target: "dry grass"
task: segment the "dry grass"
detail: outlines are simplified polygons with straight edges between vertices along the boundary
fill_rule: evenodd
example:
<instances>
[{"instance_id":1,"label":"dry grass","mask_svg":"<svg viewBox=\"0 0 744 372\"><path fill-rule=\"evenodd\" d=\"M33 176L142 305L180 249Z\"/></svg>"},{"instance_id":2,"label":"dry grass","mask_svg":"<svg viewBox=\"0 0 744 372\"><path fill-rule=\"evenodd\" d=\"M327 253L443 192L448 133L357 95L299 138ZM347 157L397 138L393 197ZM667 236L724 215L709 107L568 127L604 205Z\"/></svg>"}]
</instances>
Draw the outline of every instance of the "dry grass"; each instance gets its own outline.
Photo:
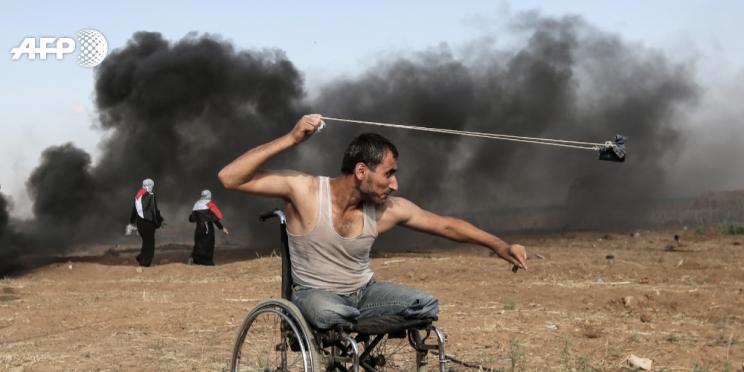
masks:
<instances>
[{"instance_id":1,"label":"dry grass","mask_svg":"<svg viewBox=\"0 0 744 372\"><path fill-rule=\"evenodd\" d=\"M545 259L530 261L530 271L512 274L507 265L480 249L465 247L419 254L392 255L372 260L378 278L424 289L440 298L440 325L448 335L447 353L484 367L518 371L618 371L630 353L653 360L655 371L736 370L744 360L744 312L744 251L733 235L682 233L683 251L664 251L673 234L644 232L639 239L627 235L585 234L518 239L532 252L541 254ZM215 267L197 267L172 262L137 271L130 263L131 257L121 255L108 261L53 264L17 278L0 279L0 367L2 371L110 370L225 371L234 335L245 313L261 301L278 295L280 259L273 257L227 262ZM169 256L169 262L186 261ZM616 257L609 264L606 255Z\"/></svg>"}]
</instances>

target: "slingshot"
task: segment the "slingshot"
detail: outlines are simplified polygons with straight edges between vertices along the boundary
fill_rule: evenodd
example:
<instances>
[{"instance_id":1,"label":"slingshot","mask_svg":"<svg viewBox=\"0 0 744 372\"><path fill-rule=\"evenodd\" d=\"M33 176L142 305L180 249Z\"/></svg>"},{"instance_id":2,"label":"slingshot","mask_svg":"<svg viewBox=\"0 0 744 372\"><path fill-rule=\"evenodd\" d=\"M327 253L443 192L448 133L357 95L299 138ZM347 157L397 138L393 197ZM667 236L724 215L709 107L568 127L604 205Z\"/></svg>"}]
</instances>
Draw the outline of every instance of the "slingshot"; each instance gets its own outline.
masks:
<instances>
[{"instance_id":1,"label":"slingshot","mask_svg":"<svg viewBox=\"0 0 744 372\"><path fill-rule=\"evenodd\" d=\"M538 144L585 150L597 151L599 160L619 162L624 162L626 157L625 144L625 137L621 135L617 134L613 140L609 140L602 143L598 143L575 141L530 137L459 130L434 128L419 126L396 124L356 120L328 117L321 117L321 124L320 129L324 128L326 120L331 121L395 128L458 135L518 142Z\"/></svg>"}]
</instances>

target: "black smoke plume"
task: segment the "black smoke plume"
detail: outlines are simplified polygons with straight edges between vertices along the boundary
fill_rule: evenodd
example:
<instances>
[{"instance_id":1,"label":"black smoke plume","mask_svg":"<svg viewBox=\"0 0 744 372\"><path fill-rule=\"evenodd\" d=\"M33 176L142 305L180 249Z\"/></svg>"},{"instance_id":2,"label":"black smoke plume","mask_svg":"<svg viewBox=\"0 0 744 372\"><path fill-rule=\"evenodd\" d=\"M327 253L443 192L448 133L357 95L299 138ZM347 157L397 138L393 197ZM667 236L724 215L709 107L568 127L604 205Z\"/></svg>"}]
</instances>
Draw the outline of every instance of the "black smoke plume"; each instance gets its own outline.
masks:
<instances>
[{"instance_id":1,"label":"black smoke plume","mask_svg":"<svg viewBox=\"0 0 744 372\"><path fill-rule=\"evenodd\" d=\"M64 145L47 148L42 154L41 164L32 172L27 182L27 188L34 201L33 210L35 217L34 224L39 227L35 231L35 237L43 244L59 244L66 246L73 242L84 240L89 236L91 231L95 231L104 226L97 223L101 217L98 213L91 213L102 200L101 195L97 193L97 186L91 174L91 159L89 154L69 143Z\"/></svg>"},{"instance_id":2,"label":"black smoke plume","mask_svg":"<svg viewBox=\"0 0 744 372\"><path fill-rule=\"evenodd\" d=\"M10 204L7 198L0 192L0 277L6 273L23 268L19 259L24 253L24 247L29 246L28 242L24 240L23 236L17 231L17 227L13 225L9 214Z\"/></svg>"},{"instance_id":3,"label":"black smoke plume","mask_svg":"<svg viewBox=\"0 0 744 372\"><path fill-rule=\"evenodd\" d=\"M0 242L4 239L8 230L8 225L10 217L9 216L9 208L8 203L4 195L0 194Z\"/></svg>"},{"instance_id":4,"label":"black smoke plume","mask_svg":"<svg viewBox=\"0 0 744 372\"><path fill-rule=\"evenodd\" d=\"M18 254L17 249L12 241L13 239L11 235L14 233L9 226L9 208L8 203L4 195L0 194L0 247L3 247L0 251L0 273L3 273L12 269L15 263L15 260Z\"/></svg>"},{"instance_id":5,"label":"black smoke plume","mask_svg":"<svg viewBox=\"0 0 744 372\"><path fill-rule=\"evenodd\" d=\"M618 37L601 32L577 17L555 19L526 14L516 20L515 33L527 35L524 47L511 51L496 50L485 42L469 49L477 51L458 56L446 45L414 55L384 61L358 78L340 80L326 87L315 104L330 116L424 125L433 127L550 138L602 142L620 133L629 138L629 161L623 164L599 162L595 153L518 143L502 142L391 129L383 132L401 145L400 174L402 193L436 210L467 215L535 205L569 205L561 217L564 226L584 227L599 220L599 227L611 228L614 223L629 223L645 212L648 201L665 197L669 188L665 167L671 154L679 152L682 133L673 120L677 108L696 102L697 90L690 71L683 65L674 64L655 51L624 43ZM328 146L334 139L321 136ZM358 130L347 128L344 133Z\"/></svg>"},{"instance_id":6,"label":"black smoke plume","mask_svg":"<svg viewBox=\"0 0 744 372\"><path fill-rule=\"evenodd\" d=\"M190 35L174 44L164 40L160 34L140 32L135 34L127 46L108 57L97 72L96 99L102 128L110 135L102 144L104 151L99 163L92 172L98 184L97 190L115 201L111 211L127 212L134 192L143 178L154 178L160 204L174 212L165 216L167 222L182 221L184 216L175 214L178 207L190 207L203 189L211 189L223 207L245 204L245 198L237 194L222 192L216 174L221 167L250 147L272 139L287 129L276 123L292 123L301 111L301 100L304 94L302 77L290 61L278 50L252 51L236 51L230 43L210 35ZM229 213L237 221L243 216ZM239 212L246 208L235 208Z\"/></svg>"}]
</instances>

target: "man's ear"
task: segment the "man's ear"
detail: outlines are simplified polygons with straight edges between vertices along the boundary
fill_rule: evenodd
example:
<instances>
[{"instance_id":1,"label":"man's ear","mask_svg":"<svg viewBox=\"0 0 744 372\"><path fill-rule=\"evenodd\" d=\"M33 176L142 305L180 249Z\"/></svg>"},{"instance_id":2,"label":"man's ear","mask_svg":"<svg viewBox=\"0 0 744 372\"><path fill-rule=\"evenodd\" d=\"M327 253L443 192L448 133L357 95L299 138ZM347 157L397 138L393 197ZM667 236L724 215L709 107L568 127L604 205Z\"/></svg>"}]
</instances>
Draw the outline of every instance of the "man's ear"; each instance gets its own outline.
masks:
<instances>
[{"instance_id":1,"label":"man's ear","mask_svg":"<svg viewBox=\"0 0 744 372\"><path fill-rule=\"evenodd\" d=\"M369 170L365 163L361 162L358 162L355 166L354 173L357 179L361 180L365 178Z\"/></svg>"}]
</instances>

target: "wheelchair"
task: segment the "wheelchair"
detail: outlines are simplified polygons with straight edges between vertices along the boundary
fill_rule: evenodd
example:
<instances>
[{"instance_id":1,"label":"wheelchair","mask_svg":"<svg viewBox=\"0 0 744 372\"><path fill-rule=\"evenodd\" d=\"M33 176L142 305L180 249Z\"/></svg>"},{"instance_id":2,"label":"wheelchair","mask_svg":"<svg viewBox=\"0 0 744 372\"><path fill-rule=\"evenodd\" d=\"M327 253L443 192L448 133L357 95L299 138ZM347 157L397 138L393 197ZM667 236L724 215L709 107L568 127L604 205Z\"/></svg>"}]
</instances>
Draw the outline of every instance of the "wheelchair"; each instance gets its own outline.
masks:
<instances>
[{"instance_id":1,"label":"wheelchair","mask_svg":"<svg viewBox=\"0 0 744 372\"><path fill-rule=\"evenodd\" d=\"M415 371L422 372L427 370L427 357L430 351L437 355L438 371L446 371L445 335L433 322L437 319L425 319L409 320L397 315L361 318L353 323L339 325L329 330L314 329L304 318L298 307L291 302L292 281L285 216L282 210L276 209L260 216L261 222L277 216L280 223L282 271L281 298L263 301L247 314L237 334L230 362L230 371L299 371L312 372L331 371L335 372L358 371Z\"/></svg>"}]
</instances>

